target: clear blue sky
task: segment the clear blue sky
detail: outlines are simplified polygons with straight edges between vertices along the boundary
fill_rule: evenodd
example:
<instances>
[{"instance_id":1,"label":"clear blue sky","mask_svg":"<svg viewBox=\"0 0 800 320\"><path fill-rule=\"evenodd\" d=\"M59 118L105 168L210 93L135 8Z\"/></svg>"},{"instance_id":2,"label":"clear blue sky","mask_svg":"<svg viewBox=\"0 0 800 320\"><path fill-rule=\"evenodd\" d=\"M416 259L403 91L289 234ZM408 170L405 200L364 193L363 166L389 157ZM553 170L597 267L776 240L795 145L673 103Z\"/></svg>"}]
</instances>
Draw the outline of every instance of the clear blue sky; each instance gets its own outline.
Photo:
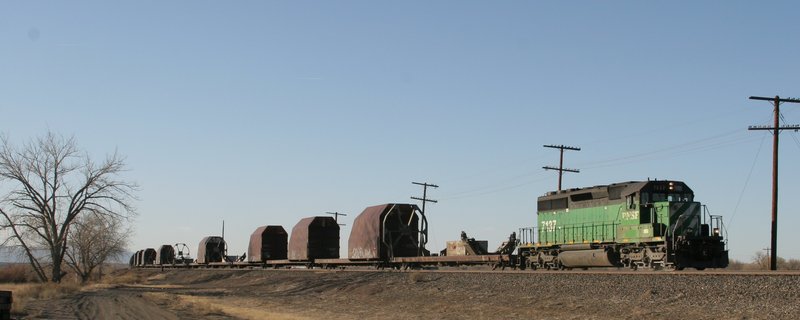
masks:
<instances>
[{"instance_id":1,"label":"clear blue sky","mask_svg":"<svg viewBox=\"0 0 800 320\"><path fill-rule=\"evenodd\" d=\"M565 164L582 172L565 176L565 187L580 187L651 178L684 180L695 190L696 199L726 218L732 257L747 260L769 244L771 140L769 133L747 131L747 126L771 123L770 103L747 100L748 95L800 97L800 50L797 2L714 1L666 3L641 2L465 1L412 2L344 1L246 1L26 2L0 2L0 130L14 141L24 141L50 130L75 137L82 147L98 158L116 149L128 157L128 178L142 185L132 250L186 241L194 252L201 237L218 234L224 218L231 254L245 252L248 235L259 225L279 224L289 231L301 218L333 211L348 213L347 224L367 206L391 202L408 202L422 191L410 181L427 181L442 186L428 194L441 202L428 206L432 249L438 251L462 230L495 246L517 228L535 225L535 198L556 187L556 174L540 167L558 164L558 153L542 144L566 144L583 148L567 154ZM800 258L797 242L800 139L797 132L782 133L779 255ZM800 104L783 106L786 124L800 124ZM343 248L351 229L342 229Z\"/></svg>"}]
</instances>

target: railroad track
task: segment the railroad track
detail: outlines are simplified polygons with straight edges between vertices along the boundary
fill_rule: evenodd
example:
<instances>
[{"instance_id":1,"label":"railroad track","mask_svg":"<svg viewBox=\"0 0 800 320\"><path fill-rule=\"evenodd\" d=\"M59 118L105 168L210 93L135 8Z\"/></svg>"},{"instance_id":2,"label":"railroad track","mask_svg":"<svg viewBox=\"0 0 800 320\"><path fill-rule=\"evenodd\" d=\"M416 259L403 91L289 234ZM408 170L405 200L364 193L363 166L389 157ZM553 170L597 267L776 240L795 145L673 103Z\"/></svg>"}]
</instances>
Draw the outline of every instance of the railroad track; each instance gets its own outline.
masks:
<instances>
[{"instance_id":1,"label":"railroad track","mask_svg":"<svg viewBox=\"0 0 800 320\"><path fill-rule=\"evenodd\" d=\"M466 269L448 267L432 269L431 268L402 270L388 268L382 269L366 266L354 266L343 268L326 269L322 268L306 268L302 266L275 268L269 267L265 268L257 265L211 265L207 266L199 265L191 265L188 269L229 271L237 271L246 270L272 272L307 272L324 273L347 272L377 272L400 273L452 273L475 274L503 274L526 275L539 275L543 274L556 275L653 275L657 276L664 275L708 276L713 275L748 276L800 276L800 270L784 270L774 271L758 270L754 271L746 270L683 270L679 271L673 270L631 270L626 268L610 269L566 270L520 270L516 269L494 270L483 267L474 267ZM139 269L150 270L156 269L173 270L187 269L185 266L168 267L153 266Z\"/></svg>"}]
</instances>

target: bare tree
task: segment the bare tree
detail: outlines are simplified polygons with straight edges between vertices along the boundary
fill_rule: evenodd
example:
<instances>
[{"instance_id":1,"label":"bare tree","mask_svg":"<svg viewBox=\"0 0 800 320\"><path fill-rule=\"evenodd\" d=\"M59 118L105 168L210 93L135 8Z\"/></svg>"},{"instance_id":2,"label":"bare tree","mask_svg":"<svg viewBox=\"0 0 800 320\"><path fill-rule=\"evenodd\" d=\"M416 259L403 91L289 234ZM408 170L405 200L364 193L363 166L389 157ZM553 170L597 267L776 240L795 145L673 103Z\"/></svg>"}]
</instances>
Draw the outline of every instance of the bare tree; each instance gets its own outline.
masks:
<instances>
[{"instance_id":1,"label":"bare tree","mask_svg":"<svg viewBox=\"0 0 800 320\"><path fill-rule=\"evenodd\" d=\"M763 251L757 251L754 256L752 260L755 265L756 265L758 269L764 270L768 270L770 265L769 261L770 257L768 254Z\"/></svg>"},{"instance_id":2,"label":"bare tree","mask_svg":"<svg viewBox=\"0 0 800 320\"><path fill-rule=\"evenodd\" d=\"M123 220L115 216L106 216L94 214L87 214L77 218L74 222L68 237L65 263L76 272L82 283L88 282L96 268L101 266L109 260L120 256L124 251L128 240L129 230L123 227Z\"/></svg>"},{"instance_id":3,"label":"bare tree","mask_svg":"<svg viewBox=\"0 0 800 320\"><path fill-rule=\"evenodd\" d=\"M5 192L0 201L0 229L9 230L9 238L4 242L20 246L41 282L59 282L63 276L62 265L66 252L68 235L71 227L79 216L89 214L127 218L136 214L131 202L136 199L133 193L138 187L133 183L122 180L118 177L125 169L124 159L115 152L100 163L95 163L86 153L79 151L73 137L68 138L48 132L45 136L32 140L21 147L15 146L3 135L0 153L0 190Z\"/></svg>"},{"instance_id":4,"label":"bare tree","mask_svg":"<svg viewBox=\"0 0 800 320\"><path fill-rule=\"evenodd\" d=\"M753 258L753 262L757 267L758 269L765 270L769 270L770 264L770 256L767 252L763 251L759 251L755 253ZM781 257L777 257L776 263L778 270L794 270L791 268L796 268L792 261L792 259L787 262L786 258ZM800 265L800 261L795 260L798 265Z\"/></svg>"}]
</instances>

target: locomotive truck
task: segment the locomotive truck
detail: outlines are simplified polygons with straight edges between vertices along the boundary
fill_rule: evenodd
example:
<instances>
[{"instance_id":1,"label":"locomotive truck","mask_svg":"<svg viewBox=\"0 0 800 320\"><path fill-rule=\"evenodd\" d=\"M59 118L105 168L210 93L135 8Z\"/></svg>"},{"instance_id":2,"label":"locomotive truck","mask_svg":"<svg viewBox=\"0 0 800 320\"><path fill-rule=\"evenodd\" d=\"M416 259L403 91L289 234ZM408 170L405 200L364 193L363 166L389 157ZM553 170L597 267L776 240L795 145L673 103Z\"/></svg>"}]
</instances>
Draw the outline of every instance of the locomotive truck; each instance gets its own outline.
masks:
<instances>
[{"instance_id":1,"label":"locomotive truck","mask_svg":"<svg viewBox=\"0 0 800 320\"><path fill-rule=\"evenodd\" d=\"M725 268L728 264L725 231L721 216L709 214L707 208L694 200L694 194L686 184L680 181L648 181L617 182L613 184L551 192L537 199L537 227L520 229L521 244L518 248L518 263L520 268L538 268L553 269L598 267L661 268L672 268L679 270L690 267L700 270L707 268Z\"/></svg>"}]
</instances>

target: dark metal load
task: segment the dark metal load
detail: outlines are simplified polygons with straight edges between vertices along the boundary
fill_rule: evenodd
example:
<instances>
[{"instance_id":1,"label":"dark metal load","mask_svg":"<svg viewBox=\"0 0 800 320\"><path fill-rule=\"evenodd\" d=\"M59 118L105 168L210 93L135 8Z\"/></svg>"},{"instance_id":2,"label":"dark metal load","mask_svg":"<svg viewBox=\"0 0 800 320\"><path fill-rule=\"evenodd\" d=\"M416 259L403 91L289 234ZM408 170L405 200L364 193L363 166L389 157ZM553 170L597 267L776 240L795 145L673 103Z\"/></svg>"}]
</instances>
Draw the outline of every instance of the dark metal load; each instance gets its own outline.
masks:
<instances>
[{"instance_id":1,"label":"dark metal load","mask_svg":"<svg viewBox=\"0 0 800 320\"><path fill-rule=\"evenodd\" d=\"M142 261L143 250L139 250L135 252L133 256L133 265L136 266L140 266L144 265L140 262Z\"/></svg>"},{"instance_id":2,"label":"dark metal load","mask_svg":"<svg viewBox=\"0 0 800 320\"><path fill-rule=\"evenodd\" d=\"M287 243L288 235L282 226L268 225L270 226L262 226L258 228L251 234L248 248L247 257L247 262L263 262L267 260L287 259Z\"/></svg>"},{"instance_id":3,"label":"dark metal load","mask_svg":"<svg viewBox=\"0 0 800 320\"><path fill-rule=\"evenodd\" d=\"M156 250L152 248L148 248L143 251L142 260L143 258L142 264L145 265L153 265L155 261L156 257Z\"/></svg>"},{"instance_id":4,"label":"dark metal load","mask_svg":"<svg viewBox=\"0 0 800 320\"><path fill-rule=\"evenodd\" d=\"M223 262L225 257L226 251L226 244L223 238L216 236L209 236L202 239L199 244L197 255L197 264L204 264L216 262Z\"/></svg>"},{"instance_id":5,"label":"dark metal load","mask_svg":"<svg viewBox=\"0 0 800 320\"><path fill-rule=\"evenodd\" d=\"M406 257L425 256L429 255L429 251L424 248L427 241L427 221L424 215L415 204L385 204L366 208L353 222L353 225L348 243L348 257L353 260L385 260L397 257Z\"/></svg>"},{"instance_id":6,"label":"dark metal load","mask_svg":"<svg viewBox=\"0 0 800 320\"><path fill-rule=\"evenodd\" d=\"M163 245L158 248L156 253L155 262L156 265L166 265L175 263L175 251L172 245Z\"/></svg>"},{"instance_id":7,"label":"dark metal load","mask_svg":"<svg viewBox=\"0 0 800 320\"><path fill-rule=\"evenodd\" d=\"M339 237L340 227L333 217L309 217L301 220L294 226L289 243L288 259L294 261L312 261L316 259L339 259Z\"/></svg>"}]
</instances>

